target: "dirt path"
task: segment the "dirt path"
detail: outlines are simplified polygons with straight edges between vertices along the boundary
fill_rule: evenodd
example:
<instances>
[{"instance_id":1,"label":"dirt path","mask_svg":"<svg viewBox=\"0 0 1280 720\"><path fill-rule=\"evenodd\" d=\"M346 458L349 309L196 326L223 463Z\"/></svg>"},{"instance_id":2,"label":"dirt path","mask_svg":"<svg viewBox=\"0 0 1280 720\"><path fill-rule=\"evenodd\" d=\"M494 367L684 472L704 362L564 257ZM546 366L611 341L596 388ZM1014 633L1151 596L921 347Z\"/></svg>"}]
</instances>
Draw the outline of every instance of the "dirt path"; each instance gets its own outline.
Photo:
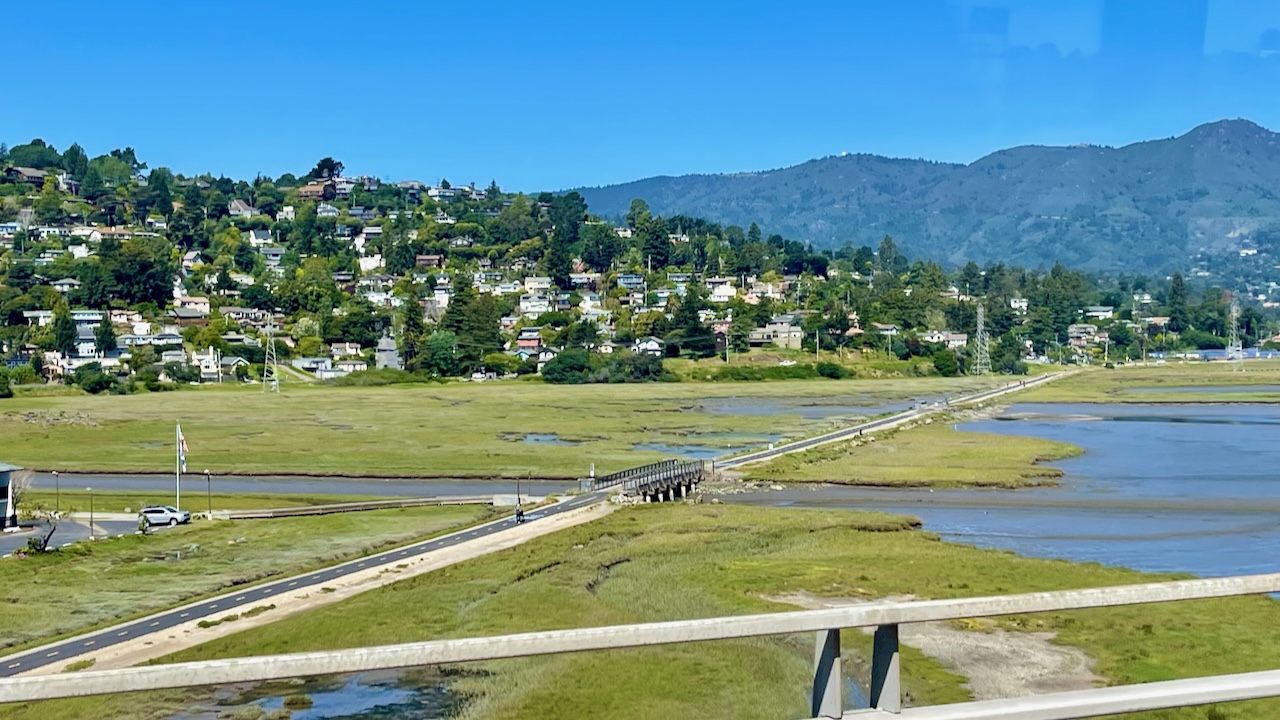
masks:
<instances>
[{"instance_id":1,"label":"dirt path","mask_svg":"<svg viewBox=\"0 0 1280 720\"><path fill-rule=\"evenodd\" d=\"M613 503L598 503L584 508L562 513L406 560L392 566L373 567L335 580L320 588L311 587L269 598L263 605L241 610L236 618L209 626L208 618L193 618L190 622L114 645L100 651L67 658L65 662L35 669L21 676L47 675L62 672L67 665L84 663L93 660L92 669L112 669L133 666L228 635L270 623L295 614L341 601L358 594L461 562L519 545L535 538L601 518L617 508ZM207 627L199 627L203 619ZM226 616L210 618L216 621Z\"/></svg>"},{"instance_id":2,"label":"dirt path","mask_svg":"<svg viewBox=\"0 0 1280 720\"><path fill-rule=\"evenodd\" d=\"M945 622L904 624L900 626L900 642L917 649L944 665L947 669L967 679L966 685L975 700L996 699L1093 688L1103 683L1103 679L1092 673L1093 660L1080 649L1053 643L1054 632L1010 632L990 626L974 631L961 630ZM868 601L851 598L825 598L802 592L766 597L770 601L794 605L808 609L832 608L860 604ZM883 599L909 600L909 596Z\"/></svg>"}]
</instances>

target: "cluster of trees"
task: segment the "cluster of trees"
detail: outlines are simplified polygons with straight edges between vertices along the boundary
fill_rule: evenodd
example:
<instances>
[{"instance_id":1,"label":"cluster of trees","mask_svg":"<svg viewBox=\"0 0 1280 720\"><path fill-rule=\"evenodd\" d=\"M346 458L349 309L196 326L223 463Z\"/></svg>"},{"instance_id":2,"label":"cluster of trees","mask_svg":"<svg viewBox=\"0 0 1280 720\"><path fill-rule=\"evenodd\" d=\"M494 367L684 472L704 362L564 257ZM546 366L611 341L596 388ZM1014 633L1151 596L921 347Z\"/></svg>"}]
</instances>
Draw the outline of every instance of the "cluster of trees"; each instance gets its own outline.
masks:
<instances>
[{"instance_id":1,"label":"cluster of trees","mask_svg":"<svg viewBox=\"0 0 1280 720\"><path fill-rule=\"evenodd\" d=\"M555 384L610 383L632 383L674 380L674 376L664 369L661 359L653 355L626 352L607 356L588 352L584 349L572 348L561 352L547 363L542 372L543 380Z\"/></svg>"}]
</instances>

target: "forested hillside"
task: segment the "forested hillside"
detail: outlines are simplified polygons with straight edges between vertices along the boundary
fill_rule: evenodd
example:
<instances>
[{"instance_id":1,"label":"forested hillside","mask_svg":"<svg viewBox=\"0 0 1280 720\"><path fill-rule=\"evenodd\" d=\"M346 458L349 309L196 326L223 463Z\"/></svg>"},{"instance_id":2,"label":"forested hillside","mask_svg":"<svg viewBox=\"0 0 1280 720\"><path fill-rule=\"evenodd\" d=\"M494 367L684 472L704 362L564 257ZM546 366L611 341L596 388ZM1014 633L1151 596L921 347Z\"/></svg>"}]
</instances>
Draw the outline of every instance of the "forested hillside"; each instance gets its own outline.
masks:
<instances>
[{"instance_id":1,"label":"forested hillside","mask_svg":"<svg viewBox=\"0 0 1280 720\"><path fill-rule=\"evenodd\" d=\"M1027 146L999 151L966 165L860 155L829 157L767 172L651 178L621 185L578 189L595 212L621 218L633 198L644 198L656 214L691 214L730 224L760 223L765 231L812 242L819 247L870 244L890 233L909 251L948 263L1000 261L1046 267L1058 262L1089 270L1174 269L1199 249L1230 249L1280 218L1280 136L1246 120L1227 120L1200 126L1179 137L1138 143L1119 148L1092 146L1055 147Z\"/></svg>"}]
</instances>

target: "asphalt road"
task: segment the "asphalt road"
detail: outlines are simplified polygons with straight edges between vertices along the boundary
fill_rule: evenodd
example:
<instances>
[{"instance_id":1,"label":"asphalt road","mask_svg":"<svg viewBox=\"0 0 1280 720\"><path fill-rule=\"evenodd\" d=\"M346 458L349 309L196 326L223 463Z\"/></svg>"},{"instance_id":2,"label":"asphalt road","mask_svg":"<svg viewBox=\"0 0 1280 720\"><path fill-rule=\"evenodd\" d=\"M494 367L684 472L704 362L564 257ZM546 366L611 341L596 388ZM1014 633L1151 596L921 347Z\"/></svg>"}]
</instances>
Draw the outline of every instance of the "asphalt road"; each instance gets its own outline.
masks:
<instances>
[{"instance_id":1,"label":"asphalt road","mask_svg":"<svg viewBox=\"0 0 1280 720\"><path fill-rule=\"evenodd\" d=\"M57 547L85 540L89 535L87 522L74 521L65 519L60 521L56 530L50 541L50 547ZM9 555L27 546L28 539L35 536L44 523L40 523L35 529L0 535L0 556ZM137 521L131 522L94 520L97 531L96 535L100 538L108 536L113 537L120 534L131 534L137 531Z\"/></svg>"},{"instance_id":2,"label":"asphalt road","mask_svg":"<svg viewBox=\"0 0 1280 720\"><path fill-rule=\"evenodd\" d=\"M491 535L513 527L515 518L511 516L411 545L289 578L245 589L108 628L103 630L0 659L0 677L8 677L44 666L65 662L70 658L199 619L217 616L263 603L275 596L301 588L318 586L366 569L387 566L480 537ZM540 519L578 509L604 501L608 496L608 492L597 492L573 497L565 501L526 513L526 521L536 522Z\"/></svg>"},{"instance_id":3,"label":"asphalt road","mask_svg":"<svg viewBox=\"0 0 1280 720\"><path fill-rule=\"evenodd\" d=\"M982 401L1035 386L1061 377L1062 373L1051 373L1024 380L1018 383L957 398L951 399L946 406L936 405L912 409L886 417L775 447L715 461L716 469L730 469L838 440L854 437L868 431L882 428L934 413L944 408Z\"/></svg>"}]
</instances>

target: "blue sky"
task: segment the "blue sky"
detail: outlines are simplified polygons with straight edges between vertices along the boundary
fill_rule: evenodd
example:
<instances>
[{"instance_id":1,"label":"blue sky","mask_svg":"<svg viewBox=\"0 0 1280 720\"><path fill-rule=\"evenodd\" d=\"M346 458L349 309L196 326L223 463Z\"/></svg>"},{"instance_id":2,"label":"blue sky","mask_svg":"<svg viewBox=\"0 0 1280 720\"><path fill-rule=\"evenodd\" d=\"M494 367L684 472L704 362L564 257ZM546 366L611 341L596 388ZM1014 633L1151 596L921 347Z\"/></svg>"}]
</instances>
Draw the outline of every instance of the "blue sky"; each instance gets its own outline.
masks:
<instances>
[{"instance_id":1,"label":"blue sky","mask_svg":"<svg viewBox=\"0 0 1280 720\"><path fill-rule=\"evenodd\" d=\"M903 0L892 2L504 2L152 2L104 3L45 0L5 8L6 22L42 48L24 60L10 53L0 123L0 140L12 145L38 136L62 149L76 140L92 155L130 144L150 164L241 177L307 171L321 155L334 155L354 174L485 184L493 178L507 189L535 190L612 183L654 175L769 169L846 151L969 162L993 150L1017 144L1124 143L1179 134L1199 123L1242 116L1280 129L1280 3L1257 0L984 0Z\"/></svg>"}]
</instances>

